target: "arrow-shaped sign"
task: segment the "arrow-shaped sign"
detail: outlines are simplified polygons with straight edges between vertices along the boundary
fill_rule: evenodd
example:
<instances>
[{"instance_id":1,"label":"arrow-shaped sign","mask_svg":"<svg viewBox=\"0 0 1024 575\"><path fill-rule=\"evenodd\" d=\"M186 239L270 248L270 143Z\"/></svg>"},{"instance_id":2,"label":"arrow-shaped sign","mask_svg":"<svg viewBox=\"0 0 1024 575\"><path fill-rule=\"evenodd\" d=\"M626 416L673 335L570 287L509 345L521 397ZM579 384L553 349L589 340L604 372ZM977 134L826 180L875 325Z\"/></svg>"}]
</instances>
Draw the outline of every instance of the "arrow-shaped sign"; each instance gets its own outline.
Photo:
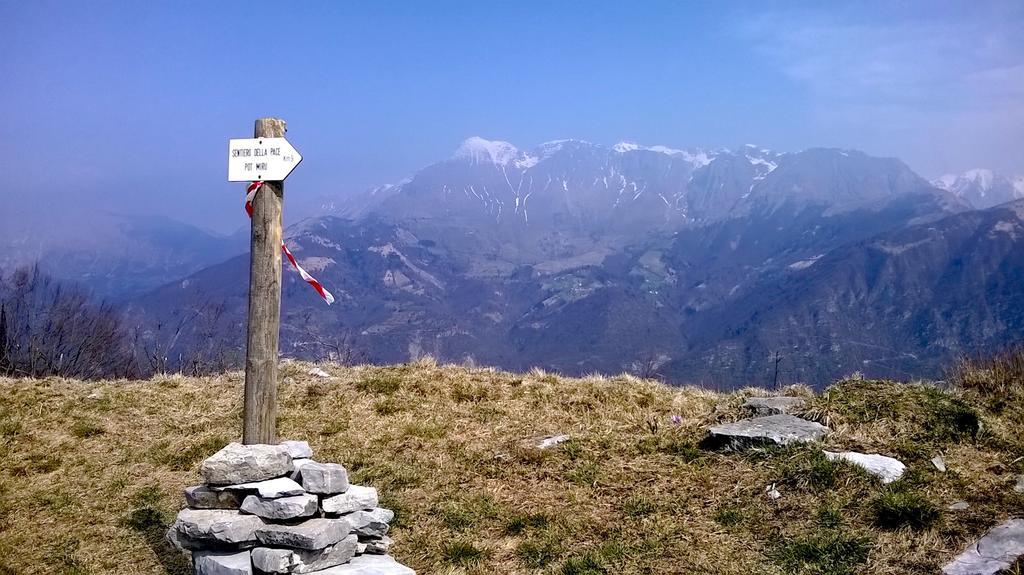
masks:
<instances>
[{"instance_id":1,"label":"arrow-shaped sign","mask_svg":"<svg viewBox=\"0 0 1024 575\"><path fill-rule=\"evenodd\" d=\"M229 139L228 182L277 181L284 180L301 161L302 157L285 138L253 138L249 139Z\"/></svg>"}]
</instances>

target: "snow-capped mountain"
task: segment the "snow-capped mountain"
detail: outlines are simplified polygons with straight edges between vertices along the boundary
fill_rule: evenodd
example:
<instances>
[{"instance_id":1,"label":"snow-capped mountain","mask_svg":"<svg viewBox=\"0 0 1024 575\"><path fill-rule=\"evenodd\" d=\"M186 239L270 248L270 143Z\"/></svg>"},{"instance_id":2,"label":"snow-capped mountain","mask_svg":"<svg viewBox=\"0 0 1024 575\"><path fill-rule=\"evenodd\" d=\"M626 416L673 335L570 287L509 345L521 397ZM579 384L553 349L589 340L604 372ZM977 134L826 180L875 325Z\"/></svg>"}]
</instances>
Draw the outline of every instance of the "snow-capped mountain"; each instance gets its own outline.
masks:
<instances>
[{"instance_id":1,"label":"snow-capped mountain","mask_svg":"<svg viewBox=\"0 0 1024 575\"><path fill-rule=\"evenodd\" d=\"M950 192L973 207L979 209L987 208L1017 199L1024 198L1024 176L1011 177L986 169L979 168L966 171L960 174L947 174L934 181L934 185Z\"/></svg>"},{"instance_id":2,"label":"snow-capped mountain","mask_svg":"<svg viewBox=\"0 0 1024 575\"><path fill-rule=\"evenodd\" d=\"M898 160L872 157L852 150L814 149L793 153L780 153L747 144L735 150L680 149L623 142L608 147L579 140L556 140L523 151L510 143L474 137L463 142L449 159L430 165L400 184L378 189L361 197L356 205L333 212L349 215L375 212L397 218L442 216L466 222L503 226L527 224L533 226L588 229L673 229L679 225L708 223L781 207L817 205L835 212L883 205L888 201L911 194L935 195L941 193Z\"/></svg>"},{"instance_id":3,"label":"snow-capped mountain","mask_svg":"<svg viewBox=\"0 0 1024 575\"><path fill-rule=\"evenodd\" d=\"M886 335L889 323L863 324L864 311L846 312L853 296L885 317L913 307L943 309L953 289L931 294L922 279L898 302L875 290L878 250L856 248L875 237L916 226L928 231L965 207L950 193L933 186L897 159L873 157L857 151L819 148L785 154L749 145L729 150L686 149L621 142L611 146L561 139L522 150L508 142L469 138L448 158L423 168L404 181L371 190L347 206L289 229L289 245L302 263L333 291L338 301L327 310L295 274L284 276L282 340L286 353L315 358L324 341L344 335L371 361L394 362L427 352L447 362L464 360L516 369L540 366L569 373L616 372L651 354L667 358L664 375L678 381L698 378L726 385L746 383L759 376L765 351L785 349L790 373L822 382L877 356L877 349L848 343L859 328ZM225 301L223 338L238 338L246 307L244 284L233 280L248 269L243 255L168 285L138 300L156 323L198 301ZM813 339L787 333L781 321L770 334L758 330L758 318L769 316L762 304L784 284L791 287L770 302L772 317L796 317L810 306L823 310L810 319L822 326ZM830 254L845 247L850 270L833 292L813 291L799 279L815 277L836 263ZM933 373L950 349L922 346L891 330L923 373ZM969 339L972 323L941 324L950 340ZM1010 305L1010 292L991 291L991 305ZM930 329L933 320L910 318L904 327ZM1006 334L997 324L979 323L996 339ZM910 249L911 242L882 241L894 251ZM1016 227L992 241L1017 240ZM918 277L909 270L891 278ZM842 295L819 301L821 293ZM986 244L971 247L986 254Z\"/></svg>"}]
</instances>

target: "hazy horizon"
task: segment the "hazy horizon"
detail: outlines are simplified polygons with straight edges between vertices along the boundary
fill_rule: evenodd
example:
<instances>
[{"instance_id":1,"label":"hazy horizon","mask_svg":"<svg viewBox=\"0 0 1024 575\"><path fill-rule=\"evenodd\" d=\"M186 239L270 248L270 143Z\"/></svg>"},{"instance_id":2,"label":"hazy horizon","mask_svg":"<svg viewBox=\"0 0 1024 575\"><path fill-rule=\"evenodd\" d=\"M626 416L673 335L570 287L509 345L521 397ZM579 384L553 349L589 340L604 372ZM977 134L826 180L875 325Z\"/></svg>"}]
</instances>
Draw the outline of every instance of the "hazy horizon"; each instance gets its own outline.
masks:
<instances>
[{"instance_id":1,"label":"hazy horizon","mask_svg":"<svg viewBox=\"0 0 1024 575\"><path fill-rule=\"evenodd\" d=\"M10 31L0 41L0 71L7 80L0 102L9 113L0 127L0 150L8 167L7 191L0 200L5 224L73 221L76 210L163 215L226 234L244 225L240 185L225 182L226 139L250 136L254 118L273 114L289 121L289 138L305 158L288 182L288 205L298 215L319 197L349 194L399 180L430 163L447 157L465 138L476 135L526 148L553 139L578 138L609 146L621 140L678 147L723 148L750 143L785 152L820 146L846 148L899 158L927 179L982 166L1010 174L1024 174L1024 34L1024 7L1019 3L869 3L838 7L787 3L714 5L656 2L628 7L610 3L510 4L500 8L459 3L346 5L315 3L280 9L269 3L167 4L4 3L0 12Z\"/></svg>"}]
</instances>

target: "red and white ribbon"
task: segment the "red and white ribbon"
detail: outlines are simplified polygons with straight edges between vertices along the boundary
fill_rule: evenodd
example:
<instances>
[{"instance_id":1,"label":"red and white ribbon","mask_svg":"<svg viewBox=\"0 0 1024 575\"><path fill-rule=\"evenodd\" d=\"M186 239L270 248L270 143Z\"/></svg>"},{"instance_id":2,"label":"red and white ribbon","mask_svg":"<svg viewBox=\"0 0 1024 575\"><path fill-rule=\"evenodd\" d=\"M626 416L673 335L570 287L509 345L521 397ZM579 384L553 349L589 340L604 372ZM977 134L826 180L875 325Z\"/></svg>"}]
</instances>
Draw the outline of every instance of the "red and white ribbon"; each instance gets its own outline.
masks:
<instances>
[{"instance_id":1,"label":"red and white ribbon","mask_svg":"<svg viewBox=\"0 0 1024 575\"><path fill-rule=\"evenodd\" d=\"M305 271L298 263L294 256L282 240L281 248L284 254L288 259L295 270L299 273L303 280L312 286L324 300L328 305L332 304L335 300L334 296L317 280ZM252 202L256 194L260 189L264 182L258 181L250 184L247 190L245 205L245 209L250 218L252 218L253 212Z\"/></svg>"}]
</instances>

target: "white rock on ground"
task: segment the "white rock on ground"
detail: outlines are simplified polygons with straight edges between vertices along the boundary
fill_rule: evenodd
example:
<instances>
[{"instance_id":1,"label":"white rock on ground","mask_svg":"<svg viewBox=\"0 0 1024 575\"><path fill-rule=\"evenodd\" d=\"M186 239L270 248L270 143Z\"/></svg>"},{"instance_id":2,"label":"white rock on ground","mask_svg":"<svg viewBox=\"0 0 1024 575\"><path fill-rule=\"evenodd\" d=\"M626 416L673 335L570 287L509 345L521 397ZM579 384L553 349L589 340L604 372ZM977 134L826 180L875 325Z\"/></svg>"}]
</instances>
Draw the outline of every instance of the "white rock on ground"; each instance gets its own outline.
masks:
<instances>
[{"instance_id":1,"label":"white rock on ground","mask_svg":"<svg viewBox=\"0 0 1024 575\"><path fill-rule=\"evenodd\" d=\"M318 367L313 367L308 371L309 375L322 378L332 378L331 374L322 369Z\"/></svg>"},{"instance_id":2,"label":"white rock on ground","mask_svg":"<svg viewBox=\"0 0 1024 575\"><path fill-rule=\"evenodd\" d=\"M954 502L947 506L947 509L953 511L960 511L968 509L970 507L968 503L961 500L959 500Z\"/></svg>"},{"instance_id":3,"label":"white rock on ground","mask_svg":"<svg viewBox=\"0 0 1024 575\"><path fill-rule=\"evenodd\" d=\"M233 552L196 551L193 555L193 567L195 575L252 575L253 571L249 551Z\"/></svg>"},{"instance_id":4,"label":"white rock on ground","mask_svg":"<svg viewBox=\"0 0 1024 575\"><path fill-rule=\"evenodd\" d=\"M262 498L274 498L301 495L306 493L301 484L287 477L278 477L278 478L256 482L236 484L223 487L217 489L225 489L239 491L256 491Z\"/></svg>"},{"instance_id":5,"label":"white rock on ground","mask_svg":"<svg viewBox=\"0 0 1024 575\"><path fill-rule=\"evenodd\" d=\"M252 514L268 520L287 520L308 517L316 514L319 508L318 496L311 494L302 495L269 499L253 495L246 497L241 506L241 512Z\"/></svg>"},{"instance_id":6,"label":"white rock on ground","mask_svg":"<svg viewBox=\"0 0 1024 575\"><path fill-rule=\"evenodd\" d=\"M1024 475L1020 475L1014 488L1014 491L1018 493L1024 493Z\"/></svg>"},{"instance_id":7,"label":"white rock on ground","mask_svg":"<svg viewBox=\"0 0 1024 575\"><path fill-rule=\"evenodd\" d=\"M214 485L228 485L261 481L288 474L292 469L291 458L284 447L276 445L244 445L237 443L231 443L201 463L199 473L205 484Z\"/></svg>"},{"instance_id":8,"label":"white rock on ground","mask_svg":"<svg viewBox=\"0 0 1024 575\"><path fill-rule=\"evenodd\" d=\"M304 465L300 474L303 486L307 492L325 495L332 495L345 492L349 487L346 469L342 465L331 463L319 463L313 462Z\"/></svg>"},{"instance_id":9,"label":"white rock on ground","mask_svg":"<svg viewBox=\"0 0 1024 575\"><path fill-rule=\"evenodd\" d=\"M536 448L543 450L551 448L568 441L571 439L569 435L561 434L541 438L536 444Z\"/></svg>"},{"instance_id":10,"label":"white rock on ground","mask_svg":"<svg viewBox=\"0 0 1024 575\"><path fill-rule=\"evenodd\" d=\"M864 469L879 478L884 485L897 480L904 474L906 467L902 462L894 458L876 454L866 454L855 452L834 452L823 450L825 456L829 461L844 460Z\"/></svg>"},{"instance_id":11,"label":"white rock on ground","mask_svg":"<svg viewBox=\"0 0 1024 575\"><path fill-rule=\"evenodd\" d=\"M943 567L943 574L948 575L994 575L1010 567L1020 557L1024 554L1024 519L1011 519L992 529L980 539L970 546L950 563Z\"/></svg>"},{"instance_id":12,"label":"white rock on ground","mask_svg":"<svg viewBox=\"0 0 1024 575\"><path fill-rule=\"evenodd\" d=\"M285 440L280 443L293 459L307 459L313 457L313 452L308 442L307 441Z\"/></svg>"},{"instance_id":13,"label":"white rock on ground","mask_svg":"<svg viewBox=\"0 0 1024 575\"><path fill-rule=\"evenodd\" d=\"M415 575L415 571L397 562L389 555L368 555L357 556L348 563L320 571L316 575Z\"/></svg>"},{"instance_id":14,"label":"white rock on ground","mask_svg":"<svg viewBox=\"0 0 1024 575\"><path fill-rule=\"evenodd\" d=\"M242 498L238 493L224 490L214 490L204 485L187 487L184 492L187 506L194 509L237 509L241 506Z\"/></svg>"},{"instance_id":15,"label":"white rock on ground","mask_svg":"<svg viewBox=\"0 0 1024 575\"><path fill-rule=\"evenodd\" d=\"M328 514L344 514L362 510L372 510L378 506L378 494L376 488L354 485L350 485L348 490L341 494L324 499L321 503L324 512Z\"/></svg>"},{"instance_id":16,"label":"white rock on ground","mask_svg":"<svg viewBox=\"0 0 1024 575\"><path fill-rule=\"evenodd\" d=\"M295 525L284 525L266 524L256 530L256 537L262 545L287 547L310 550L320 550L337 543L349 535L352 531L352 524L345 518L332 519L314 518Z\"/></svg>"},{"instance_id":17,"label":"white rock on ground","mask_svg":"<svg viewBox=\"0 0 1024 575\"><path fill-rule=\"evenodd\" d=\"M270 573L292 573L301 574L314 572L348 562L355 556L358 546L357 535L351 534L339 542L322 550L312 550L290 549L258 547L252 550L252 561L255 568L261 572Z\"/></svg>"},{"instance_id":18,"label":"white rock on ground","mask_svg":"<svg viewBox=\"0 0 1024 575\"><path fill-rule=\"evenodd\" d=\"M934 467L940 472L945 473L947 470L944 459L941 455L937 455L930 460Z\"/></svg>"},{"instance_id":19,"label":"white rock on ground","mask_svg":"<svg viewBox=\"0 0 1024 575\"><path fill-rule=\"evenodd\" d=\"M809 442L819 440L828 432L828 428L818 423L802 419L791 415L782 414L770 416L746 419L732 423L713 426L709 429L712 440L740 447L758 443L771 442L780 445L786 445L797 442Z\"/></svg>"},{"instance_id":20,"label":"white rock on ground","mask_svg":"<svg viewBox=\"0 0 1024 575\"><path fill-rule=\"evenodd\" d=\"M747 397L743 406L758 415L769 415L786 414L803 406L806 400L800 397L784 396L776 397Z\"/></svg>"},{"instance_id":21,"label":"white rock on ground","mask_svg":"<svg viewBox=\"0 0 1024 575\"><path fill-rule=\"evenodd\" d=\"M344 516L350 522L352 530L361 538L370 538L381 537L387 534L389 527L389 523L393 520L394 516L393 511L383 508L377 508L371 511L357 511Z\"/></svg>"},{"instance_id":22,"label":"white rock on ground","mask_svg":"<svg viewBox=\"0 0 1024 575\"><path fill-rule=\"evenodd\" d=\"M194 542L210 542L234 545L251 545L256 543L256 531L264 526L264 522L258 517L251 515L245 515L233 510L203 510L183 509L178 514L173 527L181 536Z\"/></svg>"}]
</instances>

